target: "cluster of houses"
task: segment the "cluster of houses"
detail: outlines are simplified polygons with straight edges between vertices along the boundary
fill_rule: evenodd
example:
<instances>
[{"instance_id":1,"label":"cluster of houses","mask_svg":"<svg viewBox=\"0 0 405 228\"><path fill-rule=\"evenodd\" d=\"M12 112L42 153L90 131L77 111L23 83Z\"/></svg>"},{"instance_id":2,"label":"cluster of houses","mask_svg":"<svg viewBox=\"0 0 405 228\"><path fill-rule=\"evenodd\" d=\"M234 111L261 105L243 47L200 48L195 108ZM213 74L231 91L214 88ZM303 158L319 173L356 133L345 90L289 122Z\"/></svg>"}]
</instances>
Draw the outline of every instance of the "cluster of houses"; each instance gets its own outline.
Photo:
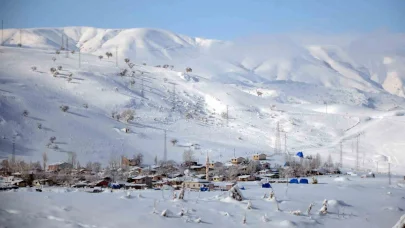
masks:
<instances>
[{"instance_id":1,"label":"cluster of houses","mask_svg":"<svg viewBox=\"0 0 405 228\"><path fill-rule=\"evenodd\" d=\"M208 155L205 164L197 164L197 162L190 162L177 166L173 166L169 173L165 167L156 165L150 166L139 166L130 159L122 158L121 168L119 168L113 173L104 169L98 173L93 172L84 168L75 169L72 164L65 162L59 162L48 165L47 173L49 174L48 178L35 179L35 174L31 181L27 181L21 177L21 173L16 173L0 176L0 186L17 187L62 185L80 188L108 187L113 188L136 189L166 189L164 188L178 189L185 187L192 190L200 190L204 189L213 190L228 190L237 182L251 181L282 182L282 180L278 180L280 168L271 168L270 162L267 158L266 154L255 154L250 158L250 162L254 161L258 167L253 173L247 159L242 157L231 158L229 162L224 163L209 161ZM67 170L71 177L68 182L64 179L50 178ZM232 168L235 173L231 177L225 174L224 170L228 170ZM222 169L222 173L217 171ZM118 177L117 173L121 174Z\"/></svg>"}]
</instances>

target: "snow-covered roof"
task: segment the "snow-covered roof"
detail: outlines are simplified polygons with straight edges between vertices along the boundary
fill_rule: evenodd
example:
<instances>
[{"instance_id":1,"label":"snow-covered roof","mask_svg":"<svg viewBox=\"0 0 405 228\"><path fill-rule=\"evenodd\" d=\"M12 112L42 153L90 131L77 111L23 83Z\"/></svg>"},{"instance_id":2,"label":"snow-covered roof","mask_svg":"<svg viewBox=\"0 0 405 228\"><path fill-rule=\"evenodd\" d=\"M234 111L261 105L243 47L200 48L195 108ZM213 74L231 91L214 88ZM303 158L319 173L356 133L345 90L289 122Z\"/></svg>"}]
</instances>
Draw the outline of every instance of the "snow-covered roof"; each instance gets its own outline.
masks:
<instances>
[{"instance_id":1,"label":"snow-covered roof","mask_svg":"<svg viewBox=\"0 0 405 228\"><path fill-rule=\"evenodd\" d=\"M55 162L48 165L52 166L55 165L60 165L66 162Z\"/></svg>"},{"instance_id":2,"label":"snow-covered roof","mask_svg":"<svg viewBox=\"0 0 405 228\"><path fill-rule=\"evenodd\" d=\"M195 178L191 180L186 181L188 182L203 183L209 183L211 182L206 180Z\"/></svg>"},{"instance_id":3,"label":"snow-covered roof","mask_svg":"<svg viewBox=\"0 0 405 228\"><path fill-rule=\"evenodd\" d=\"M148 177L146 176L135 176L137 177L133 177L131 178L137 180L142 179Z\"/></svg>"},{"instance_id":4,"label":"snow-covered roof","mask_svg":"<svg viewBox=\"0 0 405 228\"><path fill-rule=\"evenodd\" d=\"M147 185L145 184L139 184L129 183L125 183L125 186L130 187L134 187L138 186L143 187Z\"/></svg>"},{"instance_id":5,"label":"snow-covered roof","mask_svg":"<svg viewBox=\"0 0 405 228\"><path fill-rule=\"evenodd\" d=\"M189 167L191 168L189 169L196 169L203 168L206 166L202 165L194 165Z\"/></svg>"},{"instance_id":6,"label":"snow-covered roof","mask_svg":"<svg viewBox=\"0 0 405 228\"><path fill-rule=\"evenodd\" d=\"M215 181L214 186L224 187L229 185L233 185L236 183L230 182L216 182Z\"/></svg>"},{"instance_id":7,"label":"snow-covered roof","mask_svg":"<svg viewBox=\"0 0 405 228\"><path fill-rule=\"evenodd\" d=\"M238 176L238 178L248 178L252 176L250 175L240 175L242 176Z\"/></svg>"}]
</instances>

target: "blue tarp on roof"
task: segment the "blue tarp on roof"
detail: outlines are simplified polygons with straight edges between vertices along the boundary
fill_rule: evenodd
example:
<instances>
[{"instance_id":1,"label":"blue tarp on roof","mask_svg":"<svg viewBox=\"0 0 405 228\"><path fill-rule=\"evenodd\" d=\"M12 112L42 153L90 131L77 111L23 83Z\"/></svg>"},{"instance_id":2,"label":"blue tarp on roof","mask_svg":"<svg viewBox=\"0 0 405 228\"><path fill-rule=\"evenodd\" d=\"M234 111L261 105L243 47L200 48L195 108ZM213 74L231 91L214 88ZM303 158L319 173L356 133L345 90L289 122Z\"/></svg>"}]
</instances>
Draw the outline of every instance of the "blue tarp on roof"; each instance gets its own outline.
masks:
<instances>
[{"instance_id":1,"label":"blue tarp on roof","mask_svg":"<svg viewBox=\"0 0 405 228\"><path fill-rule=\"evenodd\" d=\"M308 184L308 182L309 184L308 179L300 179L299 183L302 184Z\"/></svg>"},{"instance_id":2,"label":"blue tarp on roof","mask_svg":"<svg viewBox=\"0 0 405 228\"><path fill-rule=\"evenodd\" d=\"M209 190L209 188L207 187L202 187L201 186L200 191L204 192Z\"/></svg>"},{"instance_id":3,"label":"blue tarp on roof","mask_svg":"<svg viewBox=\"0 0 405 228\"><path fill-rule=\"evenodd\" d=\"M264 183L263 185L262 183L262 188L271 188L271 187L270 183Z\"/></svg>"},{"instance_id":4,"label":"blue tarp on roof","mask_svg":"<svg viewBox=\"0 0 405 228\"><path fill-rule=\"evenodd\" d=\"M299 152L295 155L301 158L303 158L304 157L303 152Z\"/></svg>"},{"instance_id":5,"label":"blue tarp on roof","mask_svg":"<svg viewBox=\"0 0 405 228\"><path fill-rule=\"evenodd\" d=\"M291 179L289 182L289 183L293 183L298 184L298 179L294 178L295 179Z\"/></svg>"}]
</instances>

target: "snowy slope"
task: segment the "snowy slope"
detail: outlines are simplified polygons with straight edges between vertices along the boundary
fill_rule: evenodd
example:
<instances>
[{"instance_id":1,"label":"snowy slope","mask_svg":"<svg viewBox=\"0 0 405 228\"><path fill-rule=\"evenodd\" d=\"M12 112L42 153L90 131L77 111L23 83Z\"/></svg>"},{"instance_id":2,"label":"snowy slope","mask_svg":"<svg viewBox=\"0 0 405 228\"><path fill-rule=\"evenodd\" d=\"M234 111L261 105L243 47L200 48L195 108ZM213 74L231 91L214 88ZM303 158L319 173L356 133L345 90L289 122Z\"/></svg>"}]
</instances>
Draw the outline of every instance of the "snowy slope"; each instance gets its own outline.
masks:
<instances>
[{"instance_id":1,"label":"snowy slope","mask_svg":"<svg viewBox=\"0 0 405 228\"><path fill-rule=\"evenodd\" d=\"M77 27L56 29L23 29L24 40L23 47L31 48L2 47L0 55L0 152L3 158L11 153L12 136L16 134L16 155L27 156L33 160L39 160L42 153L47 150L51 161L66 160L68 152L76 152L81 163L90 160L106 162L112 157L143 152L147 162L151 162L155 155L162 159L164 130L167 130L168 141L175 138L180 142L174 146L168 142L168 159L181 160L183 149L197 142L202 148L196 152L201 162L207 151L214 160L226 160L233 156L234 147L236 155L245 156L260 151L271 153L274 145L276 123L280 122L282 131L287 131L287 148L289 152L303 151L307 154L320 153L326 158L330 153L337 162L339 158L339 142L343 140L344 166L353 167L355 156L351 144L360 132L360 166L375 170L375 159L386 160L379 163L380 171L387 171L387 161L393 162L393 172L405 173L404 158L401 152L405 147L401 138L405 131L404 102L400 92L403 88L398 84L382 83L389 80L373 76L374 69L366 67L343 48L327 46L312 45L308 47L291 45L285 42L272 47L275 52L285 50L280 56L276 54L267 55L266 49L254 53L251 49L226 42L189 37L155 29L138 29L114 30ZM78 54L55 54L55 49L60 47L62 33L69 37L69 46L82 46L81 69ZM129 123L119 122L111 118L111 112L116 111L120 112L128 108L136 111L136 119ZM397 72L398 80L402 80L401 56L397 56L394 63L382 58L390 67L390 72ZM5 30L6 46L18 43L19 30ZM59 149L55 150L45 147L51 136L56 136ZM50 74L49 68L63 66L61 75L55 78ZM113 58L99 60L97 56L108 51L113 53ZM122 61L127 57L137 65L131 69ZM152 67L158 64L174 65L174 70ZM229 106L229 123L220 116ZM117 74L125 68L129 70L129 76L121 77ZM391 85L396 85L397 96L388 93ZM71 108L65 113L59 109L59 105L67 105ZM115 49L118 45L118 67L115 66ZM184 74L185 67L193 67L193 73ZM69 73L73 73L73 80L69 84L66 79ZM123 133L123 127L130 127L130 133ZM24 110L30 111L27 117L21 116ZM187 113L191 113L192 119L185 118ZM37 66L37 71L31 71L31 66ZM141 93L143 77L144 98ZM263 92L261 97L257 96L257 91ZM42 129L37 128L38 123L42 125ZM132 78L131 71L136 71Z\"/></svg>"}]
</instances>

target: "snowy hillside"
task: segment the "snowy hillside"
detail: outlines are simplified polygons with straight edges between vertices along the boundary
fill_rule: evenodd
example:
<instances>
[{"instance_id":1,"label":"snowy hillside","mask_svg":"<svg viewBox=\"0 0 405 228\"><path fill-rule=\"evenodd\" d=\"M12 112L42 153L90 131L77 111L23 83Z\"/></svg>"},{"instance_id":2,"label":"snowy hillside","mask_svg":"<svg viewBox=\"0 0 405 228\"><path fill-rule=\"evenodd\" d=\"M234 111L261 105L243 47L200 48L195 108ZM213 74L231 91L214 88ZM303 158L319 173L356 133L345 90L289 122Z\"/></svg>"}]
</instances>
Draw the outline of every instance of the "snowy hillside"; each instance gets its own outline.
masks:
<instances>
[{"instance_id":1,"label":"snowy hillside","mask_svg":"<svg viewBox=\"0 0 405 228\"><path fill-rule=\"evenodd\" d=\"M66 160L68 152L75 152L82 163L90 160L106 162L112 157L130 156L138 152L143 152L148 163L156 156L162 159L164 147L164 130L167 130L168 159L181 160L183 150L194 144L200 144L197 154L201 161L207 151L214 160L227 161L235 152L237 156L247 156L259 151L273 153L277 121L283 132L287 132L287 150L291 153L302 151L306 154L321 153L325 158L331 153L336 163L339 159L339 143L343 140L343 162L345 167L354 167L356 155L352 147L355 137L360 133L359 141L360 167L375 170L377 160L381 171L386 172L388 160L394 172L405 173L405 161L403 136L405 132L404 67L405 59L400 51L383 50L366 64L350 51L352 47L314 45L302 46L285 41L277 41L272 45L261 48L242 46L235 43L189 37L162 30L148 29L130 29L118 30L77 27L55 29L22 29L22 48L15 47L19 42L19 30L5 30L5 47L0 48L0 155L5 158L12 152L12 136L16 136L16 154L22 156L27 156L34 161L39 160L43 151L48 151L50 161ZM114 120L112 112L120 113L128 109L135 109L135 119L128 122ZM62 34L68 38L68 48L76 50L74 54L63 51L55 55L55 50L61 47ZM58 75L52 76L49 68L63 66ZM123 61L127 57L135 65L132 69ZM162 64L174 65L173 69L153 66ZM57 137L53 145L47 146L51 136ZM62 104L70 107L66 113L59 109ZM186 67L192 67L192 73L184 73ZM125 68L129 72L124 76L118 76ZM223 118L228 106L229 119ZM118 67L116 67L116 47L118 51ZM173 145L169 142L177 138L178 143ZM78 47L81 47L80 69ZM106 52L110 52L114 55L107 59ZM24 116L24 110L28 110L28 115Z\"/></svg>"}]
</instances>

